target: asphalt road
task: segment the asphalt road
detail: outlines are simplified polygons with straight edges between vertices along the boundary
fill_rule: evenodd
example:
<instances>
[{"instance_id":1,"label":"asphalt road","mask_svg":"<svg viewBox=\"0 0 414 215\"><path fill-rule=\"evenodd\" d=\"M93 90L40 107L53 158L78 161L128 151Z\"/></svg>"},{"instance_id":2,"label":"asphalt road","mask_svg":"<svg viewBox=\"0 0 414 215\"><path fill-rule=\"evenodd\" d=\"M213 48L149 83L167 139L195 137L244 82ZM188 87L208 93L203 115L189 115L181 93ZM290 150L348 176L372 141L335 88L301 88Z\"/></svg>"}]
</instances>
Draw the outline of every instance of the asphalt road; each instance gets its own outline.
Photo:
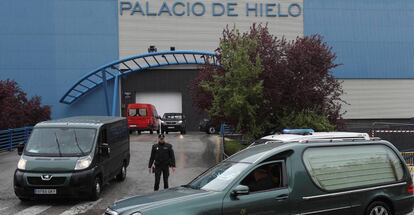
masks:
<instances>
[{"instance_id":1,"label":"asphalt road","mask_svg":"<svg viewBox=\"0 0 414 215\"><path fill-rule=\"evenodd\" d=\"M126 179L123 183L114 181L105 186L101 198L93 202L73 200L45 201L41 201L21 202L15 195L13 189L13 176L19 157L16 152L8 152L0 153L0 214L9 215L13 214L20 215L43 215L50 214L71 215L78 214L89 215L102 214L107 207L115 201L124 197L143 194L152 192L154 177L152 174L148 173L147 164L149 158L151 147L157 140L157 135L144 134L142 135L131 135L131 160ZM188 182L218 161L218 155L219 145L207 139L213 137L200 133L190 133L186 135L182 135L175 133L166 135L166 141L172 144L175 152L177 168L175 173L170 175L170 187L178 186Z\"/></svg>"}]
</instances>

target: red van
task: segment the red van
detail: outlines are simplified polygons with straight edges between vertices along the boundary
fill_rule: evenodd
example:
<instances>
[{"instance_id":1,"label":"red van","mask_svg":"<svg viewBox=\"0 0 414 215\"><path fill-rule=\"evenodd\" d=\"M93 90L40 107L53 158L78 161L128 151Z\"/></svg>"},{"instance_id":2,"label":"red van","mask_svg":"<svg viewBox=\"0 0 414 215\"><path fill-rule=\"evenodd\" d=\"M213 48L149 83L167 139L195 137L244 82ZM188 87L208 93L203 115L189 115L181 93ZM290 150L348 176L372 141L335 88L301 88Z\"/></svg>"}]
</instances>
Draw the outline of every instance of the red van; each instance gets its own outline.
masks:
<instances>
[{"instance_id":1,"label":"red van","mask_svg":"<svg viewBox=\"0 0 414 215\"><path fill-rule=\"evenodd\" d=\"M129 104L127 108L127 117L130 134L134 131L138 131L139 135L142 131L149 131L151 135L155 130L158 134L160 131L159 117L154 105L150 104L145 104L138 103L134 104Z\"/></svg>"}]
</instances>

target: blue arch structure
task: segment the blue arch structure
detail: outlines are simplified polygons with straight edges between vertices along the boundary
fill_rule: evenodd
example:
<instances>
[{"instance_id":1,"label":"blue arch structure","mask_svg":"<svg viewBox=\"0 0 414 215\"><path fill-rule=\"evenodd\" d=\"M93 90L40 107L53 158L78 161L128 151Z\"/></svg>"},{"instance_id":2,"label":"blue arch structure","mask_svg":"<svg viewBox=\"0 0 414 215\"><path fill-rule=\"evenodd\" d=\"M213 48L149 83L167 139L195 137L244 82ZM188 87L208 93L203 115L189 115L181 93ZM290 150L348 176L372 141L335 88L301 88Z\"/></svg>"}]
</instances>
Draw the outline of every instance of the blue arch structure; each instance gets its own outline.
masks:
<instances>
[{"instance_id":1,"label":"blue arch structure","mask_svg":"<svg viewBox=\"0 0 414 215\"><path fill-rule=\"evenodd\" d=\"M171 51L151 52L139 55L124 58L105 65L91 72L83 77L68 90L60 100L60 102L68 105L72 104L98 87L103 86L105 94L105 98L107 114L109 115L115 116L118 109L119 78L126 75L148 69L174 65L203 65L207 64L211 65L220 66L215 53L214 52L194 51L180 50L182 51ZM108 81L111 81L114 80L113 88L112 109L111 115L110 110L108 92Z\"/></svg>"}]
</instances>

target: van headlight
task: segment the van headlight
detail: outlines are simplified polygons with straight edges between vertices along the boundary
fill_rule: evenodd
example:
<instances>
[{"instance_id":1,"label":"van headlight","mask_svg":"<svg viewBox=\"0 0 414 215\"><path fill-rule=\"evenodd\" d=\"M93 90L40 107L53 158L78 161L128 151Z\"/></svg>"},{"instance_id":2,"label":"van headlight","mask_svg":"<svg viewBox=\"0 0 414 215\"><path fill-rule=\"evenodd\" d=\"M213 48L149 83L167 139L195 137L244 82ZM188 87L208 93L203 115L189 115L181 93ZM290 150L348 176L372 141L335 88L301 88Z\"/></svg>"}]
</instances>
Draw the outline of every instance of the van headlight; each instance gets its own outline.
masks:
<instances>
[{"instance_id":1,"label":"van headlight","mask_svg":"<svg viewBox=\"0 0 414 215\"><path fill-rule=\"evenodd\" d=\"M184 122L180 120L179 122L178 120L178 124L182 124Z\"/></svg>"},{"instance_id":2,"label":"van headlight","mask_svg":"<svg viewBox=\"0 0 414 215\"><path fill-rule=\"evenodd\" d=\"M76 164L75 166L75 170L82 170L88 168L92 162L92 158L89 156L81 158L78 159Z\"/></svg>"},{"instance_id":3,"label":"van headlight","mask_svg":"<svg viewBox=\"0 0 414 215\"><path fill-rule=\"evenodd\" d=\"M18 163L17 168L20 170L25 170L26 168L26 166L27 160L21 157Z\"/></svg>"}]
</instances>

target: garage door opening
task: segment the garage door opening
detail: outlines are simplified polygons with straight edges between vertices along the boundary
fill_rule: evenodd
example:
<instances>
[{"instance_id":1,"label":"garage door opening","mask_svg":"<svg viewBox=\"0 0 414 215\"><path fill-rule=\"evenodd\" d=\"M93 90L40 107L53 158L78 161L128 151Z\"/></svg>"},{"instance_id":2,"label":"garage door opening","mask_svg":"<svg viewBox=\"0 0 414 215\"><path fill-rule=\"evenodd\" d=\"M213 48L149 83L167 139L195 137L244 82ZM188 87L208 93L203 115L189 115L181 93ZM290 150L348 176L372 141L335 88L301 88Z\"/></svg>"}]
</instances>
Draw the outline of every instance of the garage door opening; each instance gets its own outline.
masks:
<instances>
[{"instance_id":1,"label":"garage door opening","mask_svg":"<svg viewBox=\"0 0 414 215\"><path fill-rule=\"evenodd\" d=\"M143 93L136 93L135 98L136 103L145 103L152 104L156 107L157 111L160 116L163 116L164 113L182 113L182 94L179 92L147 92Z\"/></svg>"}]
</instances>

